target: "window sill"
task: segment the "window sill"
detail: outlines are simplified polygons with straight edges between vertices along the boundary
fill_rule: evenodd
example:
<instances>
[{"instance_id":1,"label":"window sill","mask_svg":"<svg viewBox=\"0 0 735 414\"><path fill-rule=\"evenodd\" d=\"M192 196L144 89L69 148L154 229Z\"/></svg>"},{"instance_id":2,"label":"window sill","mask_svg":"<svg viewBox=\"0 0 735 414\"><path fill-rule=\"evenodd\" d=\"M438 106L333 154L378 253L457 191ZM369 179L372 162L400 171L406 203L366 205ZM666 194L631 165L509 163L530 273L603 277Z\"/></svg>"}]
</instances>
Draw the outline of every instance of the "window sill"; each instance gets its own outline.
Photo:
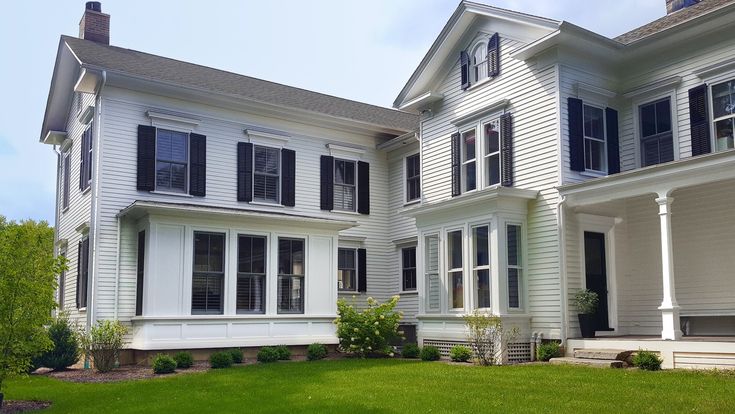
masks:
<instances>
[{"instance_id":1,"label":"window sill","mask_svg":"<svg viewBox=\"0 0 735 414\"><path fill-rule=\"evenodd\" d=\"M587 171L580 171L579 174L586 177L597 178L604 177L608 175L606 172L595 171L589 170L585 170Z\"/></svg>"},{"instance_id":2,"label":"window sill","mask_svg":"<svg viewBox=\"0 0 735 414\"><path fill-rule=\"evenodd\" d=\"M367 293L365 292L354 291L348 290L338 290L338 294L341 295L363 295Z\"/></svg>"},{"instance_id":3,"label":"window sill","mask_svg":"<svg viewBox=\"0 0 735 414\"><path fill-rule=\"evenodd\" d=\"M151 194L169 196L173 196L189 198L193 198L193 196L189 194L183 193L170 192L162 191L150 191Z\"/></svg>"},{"instance_id":4,"label":"window sill","mask_svg":"<svg viewBox=\"0 0 735 414\"><path fill-rule=\"evenodd\" d=\"M80 192L82 193L80 194L85 195L91 192L91 185L88 185L88 186Z\"/></svg>"},{"instance_id":5,"label":"window sill","mask_svg":"<svg viewBox=\"0 0 735 414\"><path fill-rule=\"evenodd\" d=\"M80 312L86 312L87 308L85 307L81 307L83 308L77 308L77 311Z\"/></svg>"},{"instance_id":6,"label":"window sill","mask_svg":"<svg viewBox=\"0 0 735 414\"><path fill-rule=\"evenodd\" d=\"M64 208L62 208L61 213L62 214L64 214L70 210L70 207L68 206Z\"/></svg>"},{"instance_id":7,"label":"window sill","mask_svg":"<svg viewBox=\"0 0 735 414\"><path fill-rule=\"evenodd\" d=\"M262 201L250 201L249 204L259 206L274 207L282 208L286 207L279 203Z\"/></svg>"},{"instance_id":8,"label":"window sill","mask_svg":"<svg viewBox=\"0 0 735 414\"><path fill-rule=\"evenodd\" d=\"M331 213L340 214L355 215L360 216L361 214L355 211L337 210L330 210Z\"/></svg>"},{"instance_id":9,"label":"window sill","mask_svg":"<svg viewBox=\"0 0 735 414\"><path fill-rule=\"evenodd\" d=\"M398 294L401 295L418 295L418 291L416 290L409 290L407 291L399 291Z\"/></svg>"},{"instance_id":10,"label":"window sill","mask_svg":"<svg viewBox=\"0 0 735 414\"><path fill-rule=\"evenodd\" d=\"M414 200L408 201L403 204L404 207L406 207L414 205L420 204L421 200L422 199L416 199Z\"/></svg>"},{"instance_id":11,"label":"window sill","mask_svg":"<svg viewBox=\"0 0 735 414\"><path fill-rule=\"evenodd\" d=\"M477 88L479 88L487 84L495 78L493 77L488 76L488 77L478 82L474 83L467 88L466 91L471 91Z\"/></svg>"}]
</instances>

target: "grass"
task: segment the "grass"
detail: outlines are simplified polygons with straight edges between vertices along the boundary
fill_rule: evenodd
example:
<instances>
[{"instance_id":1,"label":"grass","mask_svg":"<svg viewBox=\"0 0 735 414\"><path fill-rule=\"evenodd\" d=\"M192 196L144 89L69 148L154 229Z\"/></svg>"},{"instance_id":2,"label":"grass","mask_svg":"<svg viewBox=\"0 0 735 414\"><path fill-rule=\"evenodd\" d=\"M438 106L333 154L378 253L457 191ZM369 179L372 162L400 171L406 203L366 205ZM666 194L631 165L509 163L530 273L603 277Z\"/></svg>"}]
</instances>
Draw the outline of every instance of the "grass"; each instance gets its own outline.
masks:
<instances>
[{"instance_id":1,"label":"grass","mask_svg":"<svg viewBox=\"0 0 735 414\"><path fill-rule=\"evenodd\" d=\"M261 412L266 413L335 412L364 413L443 412L606 413L672 413L679 412L712 413L735 412L735 376L718 375L679 371L649 372L549 365L481 367L399 360L338 360L330 361L261 364L157 379L98 384L70 383L39 376L17 379L6 383L6 398L52 400L53 406L45 412L104 413L140 413L163 412L191 413L214 412Z\"/></svg>"}]
</instances>

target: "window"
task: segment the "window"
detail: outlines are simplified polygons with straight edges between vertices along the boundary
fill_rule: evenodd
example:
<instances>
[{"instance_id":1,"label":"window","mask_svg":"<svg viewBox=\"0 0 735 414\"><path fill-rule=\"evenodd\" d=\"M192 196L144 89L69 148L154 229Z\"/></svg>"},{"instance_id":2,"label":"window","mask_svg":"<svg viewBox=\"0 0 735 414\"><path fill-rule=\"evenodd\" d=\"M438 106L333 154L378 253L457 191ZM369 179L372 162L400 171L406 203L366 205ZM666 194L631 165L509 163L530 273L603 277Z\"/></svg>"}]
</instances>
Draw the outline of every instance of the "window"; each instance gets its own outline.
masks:
<instances>
[{"instance_id":1,"label":"window","mask_svg":"<svg viewBox=\"0 0 735 414\"><path fill-rule=\"evenodd\" d=\"M143 304L144 272L145 256L145 231L141 231L138 233L137 254L137 271L136 294L136 307L135 316L142 316Z\"/></svg>"},{"instance_id":2,"label":"window","mask_svg":"<svg viewBox=\"0 0 735 414\"><path fill-rule=\"evenodd\" d=\"M58 290L58 305L60 311L64 311L65 289L66 269L63 269L59 275ZM59 254L60 257L66 258L67 254L66 250L62 250Z\"/></svg>"},{"instance_id":3,"label":"window","mask_svg":"<svg viewBox=\"0 0 735 414\"><path fill-rule=\"evenodd\" d=\"M439 273L439 239L438 235L429 235L424 238L424 262L426 297L426 311L435 313L441 311L441 290L442 290Z\"/></svg>"},{"instance_id":4,"label":"window","mask_svg":"<svg viewBox=\"0 0 735 414\"><path fill-rule=\"evenodd\" d=\"M225 247L225 234L220 233L194 232L194 259L192 289L192 314L223 314L223 290Z\"/></svg>"},{"instance_id":5,"label":"window","mask_svg":"<svg viewBox=\"0 0 735 414\"><path fill-rule=\"evenodd\" d=\"M238 238L238 260L236 302L236 309L237 313L265 313L266 262L267 250L267 241L266 237L258 236L240 235Z\"/></svg>"},{"instance_id":6,"label":"window","mask_svg":"<svg viewBox=\"0 0 735 414\"><path fill-rule=\"evenodd\" d=\"M356 164L354 161L335 159L334 174L334 197L333 210L355 211L356 205Z\"/></svg>"},{"instance_id":7,"label":"window","mask_svg":"<svg viewBox=\"0 0 735 414\"><path fill-rule=\"evenodd\" d=\"M417 289L416 278L416 247L407 247L401 249L401 264L402 286L402 291L414 291Z\"/></svg>"},{"instance_id":8,"label":"window","mask_svg":"<svg viewBox=\"0 0 735 414\"><path fill-rule=\"evenodd\" d=\"M490 254L489 235L490 233L488 225L474 227L472 231L473 261L473 273L476 285L476 299L478 308L489 308L491 304L490 287Z\"/></svg>"},{"instance_id":9,"label":"window","mask_svg":"<svg viewBox=\"0 0 735 414\"><path fill-rule=\"evenodd\" d=\"M338 251L338 289L341 291L357 291L357 279L356 275L357 269L356 249L348 249L340 248Z\"/></svg>"},{"instance_id":10,"label":"window","mask_svg":"<svg viewBox=\"0 0 735 414\"><path fill-rule=\"evenodd\" d=\"M156 134L156 190L187 193L188 161L188 134L158 128Z\"/></svg>"},{"instance_id":11,"label":"window","mask_svg":"<svg viewBox=\"0 0 735 414\"><path fill-rule=\"evenodd\" d=\"M304 296L305 292L304 285L305 254L304 247L304 240L300 239L279 238L278 244L279 248L278 257L278 313L304 313Z\"/></svg>"},{"instance_id":12,"label":"window","mask_svg":"<svg viewBox=\"0 0 735 414\"><path fill-rule=\"evenodd\" d=\"M476 190L476 133L475 128L462 133L462 174L464 191Z\"/></svg>"},{"instance_id":13,"label":"window","mask_svg":"<svg viewBox=\"0 0 735 414\"><path fill-rule=\"evenodd\" d=\"M420 189L420 158L419 153L406 157L406 202L410 202L419 200L421 196Z\"/></svg>"},{"instance_id":14,"label":"window","mask_svg":"<svg viewBox=\"0 0 735 414\"><path fill-rule=\"evenodd\" d=\"M642 167L672 161L674 157L673 139L672 128L670 98L666 98L661 100L642 105L640 107L640 122Z\"/></svg>"},{"instance_id":15,"label":"window","mask_svg":"<svg viewBox=\"0 0 735 414\"><path fill-rule=\"evenodd\" d=\"M90 187L92 176L92 156L93 148L92 129L92 125L89 125L82 135L81 157L80 174L80 188L83 192Z\"/></svg>"},{"instance_id":16,"label":"window","mask_svg":"<svg viewBox=\"0 0 735 414\"><path fill-rule=\"evenodd\" d=\"M498 119L483 125L484 135L484 142L485 146L484 151L484 158L486 174L486 186L492 186L500 183L500 124Z\"/></svg>"},{"instance_id":17,"label":"window","mask_svg":"<svg viewBox=\"0 0 735 414\"><path fill-rule=\"evenodd\" d=\"M253 200L278 203L280 194L280 150L276 148L272 148L260 146L253 146L253 153L254 158L253 179Z\"/></svg>"},{"instance_id":18,"label":"window","mask_svg":"<svg viewBox=\"0 0 735 414\"><path fill-rule=\"evenodd\" d=\"M735 143L733 137L733 133L735 126L735 80L725 82L712 86L712 98L713 118L715 134L715 149L719 151L735 148Z\"/></svg>"},{"instance_id":19,"label":"window","mask_svg":"<svg viewBox=\"0 0 735 414\"><path fill-rule=\"evenodd\" d=\"M597 172L606 172L606 144L605 135L604 112L602 108L588 105L584 105L583 108L585 167L586 170Z\"/></svg>"},{"instance_id":20,"label":"window","mask_svg":"<svg viewBox=\"0 0 735 414\"><path fill-rule=\"evenodd\" d=\"M449 283L449 303L451 309L460 309L464 307L463 298L463 263L462 240L462 231L458 230L447 233L448 245L448 255L447 259L448 269L447 268Z\"/></svg>"},{"instance_id":21,"label":"window","mask_svg":"<svg viewBox=\"0 0 735 414\"><path fill-rule=\"evenodd\" d=\"M78 269L76 290L77 302L77 309L87 308L88 275L89 269L89 240L88 236L84 236L82 240L79 243L77 262Z\"/></svg>"},{"instance_id":22,"label":"window","mask_svg":"<svg viewBox=\"0 0 735 414\"><path fill-rule=\"evenodd\" d=\"M506 229L507 257L507 274L508 296L508 308L517 309L521 307L522 265L522 251L521 226L512 224L507 224Z\"/></svg>"},{"instance_id":23,"label":"window","mask_svg":"<svg viewBox=\"0 0 735 414\"><path fill-rule=\"evenodd\" d=\"M487 45L484 43L479 43L475 48L472 55L473 75L474 79L473 80L474 82L478 82L484 79L488 78Z\"/></svg>"},{"instance_id":24,"label":"window","mask_svg":"<svg viewBox=\"0 0 735 414\"><path fill-rule=\"evenodd\" d=\"M70 162L71 146L69 146L61 153L62 173L62 209L64 210L69 207L70 187L69 180L70 182L70 172L71 164Z\"/></svg>"}]
</instances>

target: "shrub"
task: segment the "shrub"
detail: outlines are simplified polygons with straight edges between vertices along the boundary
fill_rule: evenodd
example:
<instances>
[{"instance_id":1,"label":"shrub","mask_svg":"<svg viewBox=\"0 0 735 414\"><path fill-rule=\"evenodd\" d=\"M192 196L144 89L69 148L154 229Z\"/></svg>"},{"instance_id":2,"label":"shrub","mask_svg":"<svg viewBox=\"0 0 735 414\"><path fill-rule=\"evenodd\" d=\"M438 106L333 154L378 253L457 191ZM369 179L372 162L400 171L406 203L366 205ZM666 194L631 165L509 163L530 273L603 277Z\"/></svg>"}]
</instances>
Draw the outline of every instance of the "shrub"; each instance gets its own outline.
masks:
<instances>
[{"instance_id":1,"label":"shrub","mask_svg":"<svg viewBox=\"0 0 735 414\"><path fill-rule=\"evenodd\" d=\"M232 354L226 351L221 351L219 352L215 352L211 354L209 360L211 368L215 369L226 368L230 367L233 363Z\"/></svg>"},{"instance_id":2,"label":"shrub","mask_svg":"<svg viewBox=\"0 0 735 414\"><path fill-rule=\"evenodd\" d=\"M362 357L370 355L384 355L393 354L389 342L398 336L398 326L402 314L393 310L399 301L399 296L394 296L388 301L381 304L371 297L367 298L367 308L359 311L342 299L338 300L338 317L335 321L341 350Z\"/></svg>"},{"instance_id":3,"label":"shrub","mask_svg":"<svg viewBox=\"0 0 735 414\"><path fill-rule=\"evenodd\" d=\"M561 347L559 343L555 341L540 343L536 351L536 356L537 360L542 361L548 361L552 358L561 356Z\"/></svg>"},{"instance_id":4,"label":"shrub","mask_svg":"<svg viewBox=\"0 0 735 414\"><path fill-rule=\"evenodd\" d=\"M287 346L285 345L279 345L274 348L278 354L278 360L290 360L291 358L291 352Z\"/></svg>"},{"instance_id":5,"label":"shrub","mask_svg":"<svg viewBox=\"0 0 735 414\"><path fill-rule=\"evenodd\" d=\"M452 361L457 362L466 362L470 360L472 356L472 351L468 347L461 345L454 345L450 350L450 357Z\"/></svg>"},{"instance_id":6,"label":"shrub","mask_svg":"<svg viewBox=\"0 0 735 414\"><path fill-rule=\"evenodd\" d=\"M76 363L80 358L78 335L72 327L67 317L62 314L52 322L47 331L48 336L53 343L53 347L39 356L34 362L38 366L43 366L55 370L62 370Z\"/></svg>"},{"instance_id":7,"label":"shrub","mask_svg":"<svg viewBox=\"0 0 735 414\"><path fill-rule=\"evenodd\" d=\"M91 357L95 368L100 372L109 372L115 367L120 351L123 346L123 337L127 332L127 328L118 321L105 320L99 321L91 327L90 332L82 336L81 341L82 347L86 355Z\"/></svg>"},{"instance_id":8,"label":"shrub","mask_svg":"<svg viewBox=\"0 0 735 414\"><path fill-rule=\"evenodd\" d=\"M275 362L279 360L279 352L273 347L262 347L259 351L257 355L257 360L264 363Z\"/></svg>"},{"instance_id":9,"label":"shrub","mask_svg":"<svg viewBox=\"0 0 735 414\"><path fill-rule=\"evenodd\" d=\"M308 346L307 351L307 359L310 361L319 360L325 358L328 354L326 346L322 344L318 343L313 343Z\"/></svg>"},{"instance_id":10,"label":"shrub","mask_svg":"<svg viewBox=\"0 0 735 414\"><path fill-rule=\"evenodd\" d=\"M193 364L193 355L189 352L179 352L174 355L173 359L175 360L176 364L176 368L183 369L190 368Z\"/></svg>"},{"instance_id":11,"label":"shrub","mask_svg":"<svg viewBox=\"0 0 735 414\"><path fill-rule=\"evenodd\" d=\"M644 370L651 371L656 371L661 369L662 360L659 355L653 352L645 350L639 350L633 357L632 361L634 366Z\"/></svg>"},{"instance_id":12,"label":"shrub","mask_svg":"<svg viewBox=\"0 0 735 414\"><path fill-rule=\"evenodd\" d=\"M173 373L177 366L177 362L171 356L163 354L158 354L153 360L152 366L154 374L166 374Z\"/></svg>"},{"instance_id":13,"label":"shrub","mask_svg":"<svg viewBox=\"0 0 735 414\"><path fill-rule=\"evenodd\" d=\"M414 359L419 357L421 351L417 344L413 343L406 343L402 348L401 352L401 356L404 358L410 358Z\"/></svg>"},{"instance_id":14,"label":"shrub","mask_svg":"<svg viewBox=\"0 0 735 414\"><path fill-rule=\"evenodd\" d=\"M476 310L474 313L464 316L464 320L468 331L468 341L471 349L477 361L482 365L494 365L502 362L502 351L508 343L512 341L518 334L518 330L514 328L508 330L504 329L501 319L499 317L488 315Z\"/></svg>"},{"instance_id":15,"label":"shrub","mask_svg":"<svg viewBox=\"0 0 735 414\"><path fill-rule=\"evenodd\" d=\"M231 354L233 363L236 364L241 364L243 361L244 357L243 352L241 349L237 348L233 348L226 351Z\"/></svg>"},{"instance_id":16,"label":"shrub","mask_svg":"<svg viewBox=\"0 0 735 414\"><path fill-rule=\"evenodd\" d=\"M421 349L420 354L421 360L426 361L436 361L442 357L438 348L434 346L426 346Z\"/></svg>"},{"instance_id":17,"label":"shrub","mask_svg":"<svg viewBox=\"0 0 735 414\"><path fill-rule=\"evenodd\" d=\"M595 292L585 289L586 290L581 290L576 293L574 298L574 302L579 313L582 314L592 314L596 312L599 301L599 297Z\"/></svg>"}]
</instances>

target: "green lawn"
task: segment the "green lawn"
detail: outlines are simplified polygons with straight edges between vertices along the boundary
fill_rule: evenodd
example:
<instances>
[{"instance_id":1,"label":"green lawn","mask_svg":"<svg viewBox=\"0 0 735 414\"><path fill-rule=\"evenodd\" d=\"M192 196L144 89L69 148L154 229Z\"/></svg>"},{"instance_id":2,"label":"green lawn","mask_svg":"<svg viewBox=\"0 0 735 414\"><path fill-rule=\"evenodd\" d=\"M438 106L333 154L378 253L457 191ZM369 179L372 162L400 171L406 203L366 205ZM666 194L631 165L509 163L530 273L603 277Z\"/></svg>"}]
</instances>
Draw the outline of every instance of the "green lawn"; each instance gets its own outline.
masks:
<instances>
[{"instance_id":1,"label":"green lawn","mask_svg":"<svg viewBox=\"0 0 735 414\"><path fill-rule=\"evenodd\" d=\"M46 412L103 413L189 413L262 412L269 413L324 412L345 413L463 412L614 413L735 412L735 376L717 375L678 371L648 372L565 366L539 365L495 367L462 366L403 360L340 360L313 362L285 362L263 365L254 365L158 379L99 384L69 383L38 376L10 381L6 389L6 399L50 399L54 405Z\"/></svg>"}]
</instances>

